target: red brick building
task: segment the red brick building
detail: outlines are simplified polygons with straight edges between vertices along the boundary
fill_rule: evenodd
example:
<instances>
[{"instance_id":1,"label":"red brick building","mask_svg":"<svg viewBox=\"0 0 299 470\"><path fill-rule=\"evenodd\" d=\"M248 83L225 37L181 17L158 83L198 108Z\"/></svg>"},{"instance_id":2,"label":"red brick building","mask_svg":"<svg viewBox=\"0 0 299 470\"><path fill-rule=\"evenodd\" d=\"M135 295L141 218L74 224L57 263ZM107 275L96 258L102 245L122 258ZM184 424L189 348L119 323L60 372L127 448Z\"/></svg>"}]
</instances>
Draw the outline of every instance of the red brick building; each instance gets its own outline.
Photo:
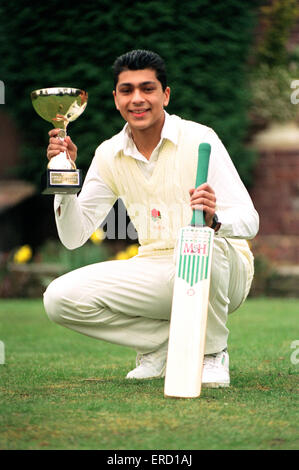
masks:
<instances>
[{"instance_id":1,"label":"red brick building","mask_svg":"<svg viewBox=\"0 0 299 470\"><path fill-rule=\"evenodd\" d=\"M268 131L258 136L257 143L260 156L255 168L254 177L254 186L250 192L256 208L260 215L260 227L259 234L253 242L253 248L256 254L262 254L278 265L299 265L299 129L294 124L283 129L275 129L274 132Z\"/></svg>"}]
</instances>

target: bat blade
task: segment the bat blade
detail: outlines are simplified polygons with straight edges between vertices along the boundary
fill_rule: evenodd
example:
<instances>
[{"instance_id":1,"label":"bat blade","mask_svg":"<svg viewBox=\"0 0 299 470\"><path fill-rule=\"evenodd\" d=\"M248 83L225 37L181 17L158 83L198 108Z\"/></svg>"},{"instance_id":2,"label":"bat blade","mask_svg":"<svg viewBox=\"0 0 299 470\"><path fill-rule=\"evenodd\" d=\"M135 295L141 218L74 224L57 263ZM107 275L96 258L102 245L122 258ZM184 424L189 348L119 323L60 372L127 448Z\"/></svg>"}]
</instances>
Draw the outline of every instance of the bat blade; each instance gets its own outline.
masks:
<instances>
[{"instance_id":1,"label":"bat blade","mask_svg":"<svg viewBox=\"0 0 299 470\"><path fill-rule=\"evenodd\" d=\"M210 280L214 230L208 227L195 227L189 226L181 229L179 239L177 256L176 271L170 326L168 351L164 390L165 396L172 397L192 398L200 395L205 342Z\"/></svg>"}]
</instances>

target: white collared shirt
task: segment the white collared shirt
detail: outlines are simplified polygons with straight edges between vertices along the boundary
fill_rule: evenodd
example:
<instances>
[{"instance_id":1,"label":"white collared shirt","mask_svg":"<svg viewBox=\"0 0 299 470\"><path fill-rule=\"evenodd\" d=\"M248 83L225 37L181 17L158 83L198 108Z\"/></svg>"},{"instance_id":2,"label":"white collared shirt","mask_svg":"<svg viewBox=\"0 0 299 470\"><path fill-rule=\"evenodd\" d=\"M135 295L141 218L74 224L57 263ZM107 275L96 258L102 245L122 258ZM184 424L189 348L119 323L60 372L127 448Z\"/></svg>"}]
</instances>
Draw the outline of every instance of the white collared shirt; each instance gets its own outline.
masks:
<instances>
[{"instance_id":1,"label":"white collared shirt","mask_svg":"<svg viewBox=\"0 0 299 470\"><path fill-rule=\"evenodd\" d=\"M150 178L152 174L159 155L159 151L162 143L164 139L168 139L176 145L178 141L177 129L173 124L172 119L170 115L164 111L165 115L165 119L161 134L160 140L156 147L153 151L149 159L140 153L135 144L129 127L128 122L124 127L119 136L119 140L117 144L115 149L117 154L119 151L123 151L125 155L131 156L133 158L137 160L137 164L143 173L146 178Z\"/></svg>"},{"instance_id":2,"label":"white collared shirt","mask_svg":"<svg viewBox=\"0 0 299 470\"><path fill-rule=\"evenodd\" d=\"M95 157L91 163L85 179L83 187L78 197L74 195L55 195L54 206L57 228L60 239L65 246L71 249L82 245L101 224L118 198L109 186L104 182L99 173ZM259 219L249 195L236 170L225 148L219 138L211 129L207 128L207 132L205 136L205 141L210 143L214 157L214 163L209 171L209 180L219 200L225 201L226 210L217 212L221 227L217 235L225 237L250 239L254 237L258 231ZM116 136L115 154L121 151L135 159L140 169L146 177L150 178L159 156L159 151L164 140L168 139L177 146L178 140L178 130L175 124L177 117L165 113L165 119L160 141L148 160L139 152L132 138L128 124L126 124L120 133ZM240 207L235 207L236 199L240 201ZM218 188L213 187L214 182ZM60 206L60 214L57 212Z\"/></svg>"}]
</instances>

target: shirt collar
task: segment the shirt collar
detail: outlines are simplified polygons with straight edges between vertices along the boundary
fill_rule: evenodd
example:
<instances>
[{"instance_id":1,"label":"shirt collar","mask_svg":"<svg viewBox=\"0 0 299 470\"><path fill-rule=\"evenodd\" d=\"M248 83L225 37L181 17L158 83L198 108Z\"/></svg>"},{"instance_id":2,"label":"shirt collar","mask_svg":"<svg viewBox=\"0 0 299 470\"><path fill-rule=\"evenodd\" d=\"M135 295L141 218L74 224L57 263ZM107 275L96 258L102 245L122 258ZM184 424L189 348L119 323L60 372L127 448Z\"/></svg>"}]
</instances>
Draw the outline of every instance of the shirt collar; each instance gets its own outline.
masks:
<instances>
[{"instance_id":1,"label":"shirt collar","mask_svg":"<svg viewBox=\"0 0 299 470\"><path fill-rule=\"evenodd\" d=\"M131 155L131 149L135 145L133 141L128 123L126 123L122 130L116 137L115 148L115 156L118 152L122 151L126 154ZM161 133L161 140L166 139L170 141L176 146L178 142L178 130L175 121L171 115L164 111L165 115L165 119L163 127Z\"/></svg>"}]
</instances>

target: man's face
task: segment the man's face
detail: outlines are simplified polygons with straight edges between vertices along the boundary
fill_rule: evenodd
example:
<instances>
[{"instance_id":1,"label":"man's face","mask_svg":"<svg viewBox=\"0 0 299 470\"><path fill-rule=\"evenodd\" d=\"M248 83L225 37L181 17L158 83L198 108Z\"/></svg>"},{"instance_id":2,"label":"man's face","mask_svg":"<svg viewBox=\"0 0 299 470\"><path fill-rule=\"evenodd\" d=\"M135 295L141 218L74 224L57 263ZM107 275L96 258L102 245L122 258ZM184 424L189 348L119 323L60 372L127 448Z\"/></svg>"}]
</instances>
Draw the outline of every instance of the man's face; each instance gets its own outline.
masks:
<instances>
[{"instance_id":1,"label":"man's face","mask_svg":"<svg viewBox=\"0 0 299 470\"><path fill-rule=\"evenodd\" d=\"M132 71L132 70L120 72L115 91L113 93L116 107L122 116L128 123L132 131L137 130L146 130L152 127L163 125L164 119L163 107L168 105L170 92L169 86L163 91L161 83L157 78L154 70L150 69Z\"/></svg>"}]
</instances>

